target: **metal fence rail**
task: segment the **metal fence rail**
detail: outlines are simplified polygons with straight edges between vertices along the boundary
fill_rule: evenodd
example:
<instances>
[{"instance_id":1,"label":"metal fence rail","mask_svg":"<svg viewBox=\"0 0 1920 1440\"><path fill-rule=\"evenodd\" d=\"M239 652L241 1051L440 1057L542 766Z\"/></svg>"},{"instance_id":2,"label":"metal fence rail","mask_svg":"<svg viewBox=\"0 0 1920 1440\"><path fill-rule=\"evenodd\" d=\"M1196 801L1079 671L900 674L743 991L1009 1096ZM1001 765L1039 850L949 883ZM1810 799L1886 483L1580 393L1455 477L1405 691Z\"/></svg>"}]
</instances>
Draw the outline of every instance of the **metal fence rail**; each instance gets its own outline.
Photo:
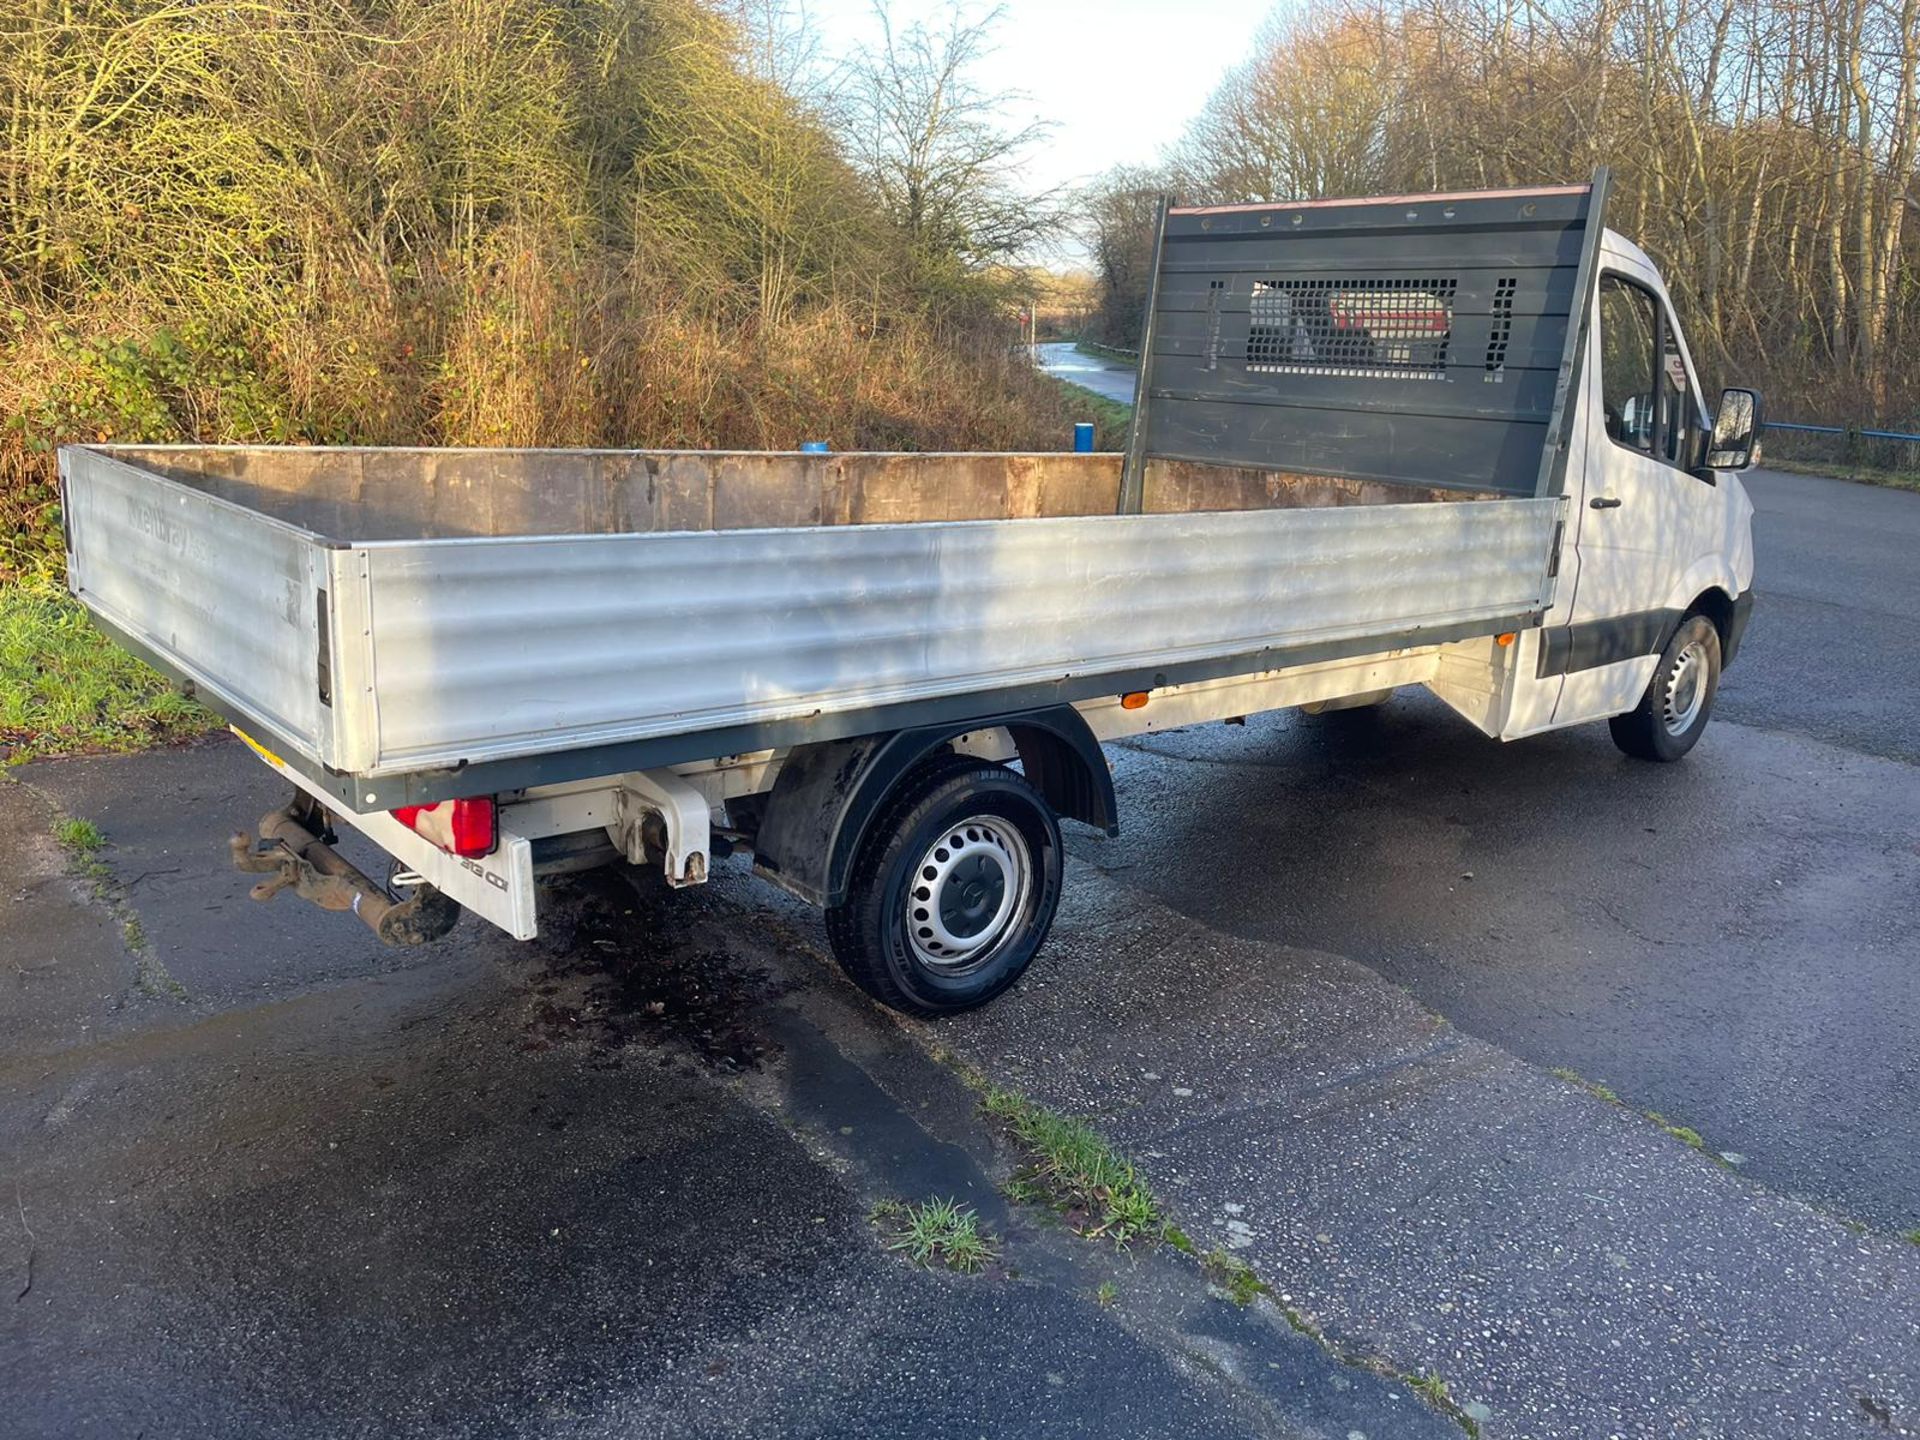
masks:
<instances>
[{"instance_id":1,"label":"metal fence rail","mask_svg":"<svg viewBox=\"0 0 1920 1440\"><path fill-rule=\"evenodd\" d=\"M1920 444L1920 434L1859 428L1848 426L1835 426L1813 425L1790 422L1768 421L1765 428L1770 431L1777 430L1830 435L1851 435L1866 439L1898 441Z\"/></svg>"},{"instance_id":2,"label":"metal fence rail","mask_svg":"<svg viewBox=\"0 0 1920 1440\"><path fill-rule=\"evenodd\" d=\"M1767 441L1766 450L1777 458L1815 464L1825 463L1909 473L1920 473L1920 433L1868 428L1852 425L1817 425L1798 422L1768 421L1765 427Z\"/></svg>"}]
</instances>

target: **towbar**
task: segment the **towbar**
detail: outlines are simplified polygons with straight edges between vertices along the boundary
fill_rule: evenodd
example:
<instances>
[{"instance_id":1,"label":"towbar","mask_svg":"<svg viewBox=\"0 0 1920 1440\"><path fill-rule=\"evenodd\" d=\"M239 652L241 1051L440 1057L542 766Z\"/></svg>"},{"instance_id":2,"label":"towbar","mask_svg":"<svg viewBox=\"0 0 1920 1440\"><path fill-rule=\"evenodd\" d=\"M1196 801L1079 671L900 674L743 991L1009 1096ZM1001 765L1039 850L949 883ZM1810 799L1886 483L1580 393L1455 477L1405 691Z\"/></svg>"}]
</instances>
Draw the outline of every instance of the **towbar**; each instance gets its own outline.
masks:
<instances>
[{"instance_id":1,"label":"towbar","mask_svg":"<svg viewBox=\"0 0 1920 1440\"><path fill-rule=\"evenodd\" d=\"M229 844L236 869L269 876L251 889L251 898L265 903L286 888L327 911L353 911L386 945L411 946L442 938L459 918L461 907L429 884L421 883L406 900L396 901L336 851L301 815L312 803L302 796L263 817L258 828L258 844L244 832L232 834Z\"/></svg>"}]
</instances>

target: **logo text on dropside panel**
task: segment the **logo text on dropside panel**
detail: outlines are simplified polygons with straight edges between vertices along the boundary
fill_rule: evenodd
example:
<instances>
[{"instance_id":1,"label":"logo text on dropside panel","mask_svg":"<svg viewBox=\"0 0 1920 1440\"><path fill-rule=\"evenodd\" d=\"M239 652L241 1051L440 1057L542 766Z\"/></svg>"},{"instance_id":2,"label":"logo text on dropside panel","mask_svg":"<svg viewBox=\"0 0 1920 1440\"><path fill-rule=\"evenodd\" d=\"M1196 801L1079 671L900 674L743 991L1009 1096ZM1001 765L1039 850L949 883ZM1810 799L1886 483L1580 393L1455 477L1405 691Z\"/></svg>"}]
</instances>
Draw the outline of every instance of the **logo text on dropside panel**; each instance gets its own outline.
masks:
<instances>
[{"instance_id":1,"label":"logo text on dropside panel","mask_svg":"<svg viewBox=\"0 0 1920 1440\"><path fill-rule=\"evenodd\" d=\"M491 886L504 892L509 888L505 878L487 869L472 859L462 858L460 862L463 868L475 875L482 878Z\"/></svg>"}]
</instances>

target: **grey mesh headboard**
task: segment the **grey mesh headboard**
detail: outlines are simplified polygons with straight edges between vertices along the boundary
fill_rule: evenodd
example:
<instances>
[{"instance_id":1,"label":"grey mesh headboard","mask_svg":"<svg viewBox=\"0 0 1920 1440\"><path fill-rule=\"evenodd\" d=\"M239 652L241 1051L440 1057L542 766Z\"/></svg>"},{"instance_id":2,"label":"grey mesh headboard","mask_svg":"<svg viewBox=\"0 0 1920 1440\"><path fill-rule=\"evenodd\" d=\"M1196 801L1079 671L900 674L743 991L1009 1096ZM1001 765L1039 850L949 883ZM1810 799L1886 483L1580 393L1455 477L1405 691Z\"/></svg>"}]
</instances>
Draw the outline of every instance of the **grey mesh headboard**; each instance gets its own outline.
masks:
<instances>
[{"instance_id":1,"label":"grey mesh headboard","mask_svg":"<svg viewBox=\"0 0 1920 1440\"><path fill-rule=\"evenodd\" d=\"M1601 169L1589 185L1264 205L1162 208L1122 510L1138 509L1146 460L1161 457L1450 488L1537 494L1559 489L1581 325L1569 326L1569 315L1584 316L1597 262L1607 176Z\"/></svg>"}]
</instances>

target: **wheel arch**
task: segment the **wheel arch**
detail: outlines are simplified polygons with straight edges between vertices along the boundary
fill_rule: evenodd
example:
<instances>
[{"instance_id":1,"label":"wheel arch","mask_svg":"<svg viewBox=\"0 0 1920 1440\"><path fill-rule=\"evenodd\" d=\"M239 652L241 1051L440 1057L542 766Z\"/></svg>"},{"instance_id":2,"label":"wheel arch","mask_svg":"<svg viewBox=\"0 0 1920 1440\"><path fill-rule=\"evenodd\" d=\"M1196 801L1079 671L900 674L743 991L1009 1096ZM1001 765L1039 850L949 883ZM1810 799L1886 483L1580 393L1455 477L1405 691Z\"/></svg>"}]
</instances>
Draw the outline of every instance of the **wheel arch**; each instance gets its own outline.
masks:
<instances>
[{"instance_id":1,"label":"wheel arch","mask_svg":"<svg viewBox=\"0 0 1920 1440\"><path fill-rule=\"evenodd\" d=\"M1723 588L1717 585L1701 591L1685 609L1675 627L1695 615L1704 615L1714 624L1724 646L1730 632L1734 611L1735 599Z\"/></svg>"},{"instance_id":2,"label":"wheel arch","mask_svg":"<svg viewBox=\"0 0 1920 1440\"><path fill-rule=\"evenodd\" d=\"M1735 595L1729 585L1716 581L1697 588L1691 599L1680 609L1662 639L1662 652L1684 621L1697 615L1705 616L1714 626L1720 641L1722 671L1731 665L1740 645L1751 611L1754 596L1750 588Z\"/></svg>"},{"instance_id":3,"label":"wheel arch","mask_svg":"<svg viewBox=\"0 0 1920 1440\"><path fill-rule=\"evenodd\" d=\"M960 735L990 728L1005 728L1017 749L1027 781L1059 817L1078 820L1111 835L1118 834L1117 798L1100 743L1077 710L1065 705L795 747L783 762L754 839L756 873L812 905L831 906L845 902L854 855L875 818L897 786Z\"/></svg>"}]
</instances>

